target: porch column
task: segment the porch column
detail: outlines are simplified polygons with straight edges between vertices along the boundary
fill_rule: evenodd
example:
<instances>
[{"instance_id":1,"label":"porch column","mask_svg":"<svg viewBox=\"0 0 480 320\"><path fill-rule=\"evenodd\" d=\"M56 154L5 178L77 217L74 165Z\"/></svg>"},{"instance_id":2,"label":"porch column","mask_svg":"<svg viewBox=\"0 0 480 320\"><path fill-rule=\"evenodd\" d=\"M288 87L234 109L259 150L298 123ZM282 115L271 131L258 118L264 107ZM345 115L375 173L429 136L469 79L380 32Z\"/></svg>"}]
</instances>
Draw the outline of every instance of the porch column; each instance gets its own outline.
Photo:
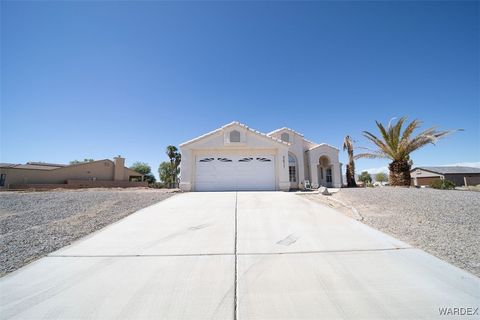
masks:
<instances>
[{"instance_id":1,"label":"porch column","mask_svg":"<svg viewBox=\"0 0 480 320\"><path fill-rule=\"evenodd\" d=\"M309 153L309 161L311 185L317 187L319 187L318 174L318 163L319 165L318 158L317 160L315 156L314 158L310 152Z\"/></svg>"},{"instance_id":2,"label":"porch column","mask_svg":"<svg viewBox=\"0 0 480 320\"><path fill-rule=\"evenodd\" d=\"M341 166L339 162L333 162L332 165L332 177L333 179L332 184L334 188L340 188L341 186Z\"/></svg>"},{"instance_id":3,"label":"porch column","mask_svg":"<svg viewBox=\"0 0 480 320\"><path fill-rule=\"evenodd\" d=\"M278 149L278 154L277 152L278 158L277 168L278 176L278 186L279 190L284 191L289 191L290 187L289 174L288 151L288 148L280 148L282 149Z\"/></svg>"},{"instance_id":4,"label":"porch column","mask_svg":"<svg viewBox=\"0 0 480 320\"><path fill-rule=\"evenodd\" d=\"M192 166L195 165L195 159L196 158L192 157L192 153L191 150L182 150L182 147L181 150L181 155L182 157L180 165L180 182L179 186L182 191L191 191L192 189L192 175L193 173Z\"/></svg>"}]
</instances>

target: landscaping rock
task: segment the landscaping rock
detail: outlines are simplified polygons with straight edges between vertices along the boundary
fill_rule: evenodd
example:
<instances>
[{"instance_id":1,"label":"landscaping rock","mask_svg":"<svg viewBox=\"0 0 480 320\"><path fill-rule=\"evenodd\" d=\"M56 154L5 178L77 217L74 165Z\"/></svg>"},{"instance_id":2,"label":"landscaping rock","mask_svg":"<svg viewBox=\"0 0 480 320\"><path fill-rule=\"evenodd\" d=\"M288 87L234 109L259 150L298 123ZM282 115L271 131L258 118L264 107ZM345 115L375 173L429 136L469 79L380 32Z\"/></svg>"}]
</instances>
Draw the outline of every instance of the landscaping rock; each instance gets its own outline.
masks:
<instances>
[{"instance_id":1,"label":"landscaping rock","mask_svg":"<svg viewBox=\"0 0 480 320\"><path fill-rule=\"evenodd\" d=\"M163 190L141 189L88 189L84 190L60 190L45 192L0 192L0 276L15 270L36 259L60 248L92 232L100 229L142 208L152 205L173 195L171 191Z\"/></svg>"}]
</instances>

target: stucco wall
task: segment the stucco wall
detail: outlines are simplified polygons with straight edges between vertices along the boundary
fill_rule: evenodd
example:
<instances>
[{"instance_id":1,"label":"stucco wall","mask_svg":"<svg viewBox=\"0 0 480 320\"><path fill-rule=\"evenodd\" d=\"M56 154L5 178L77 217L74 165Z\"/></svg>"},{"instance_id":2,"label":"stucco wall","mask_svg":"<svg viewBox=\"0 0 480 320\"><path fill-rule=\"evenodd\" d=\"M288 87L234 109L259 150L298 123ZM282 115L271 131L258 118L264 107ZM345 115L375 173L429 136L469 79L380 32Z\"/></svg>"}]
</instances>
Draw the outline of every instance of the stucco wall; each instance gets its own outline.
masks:
<instances>
[{"instance_id":1,"label":"stucco wall","mask_svg":"<svg viewBox=\"0 0 480 320\"><path fill-rule=\"evenodd\" d=\"M415 169L415 170L411 172L411 178L422 177L438 177L443 176L437 173L434 173L420 169Z\"/></svg>"},{"instance_id":2,"label":"stucco wall","mask_svg":"<svg viewBox=\"0 0 480 320\"><path fill-rule=\"evenodd\" d=\"M288 179L288 145L282 144L255 133L239 125L232 125L212 134L190 143L180 145L180 150L182 154L182 158L180 176L180 188L185 191L189 191L194 190L195 182L195 160L197 156L221 153L235 155L271 155L275 156L276 172L276 190L288 190L290 185ZM228 139L228 133L233 130L241 131L241 143L230 143Z\"/></svg>"},{"instance_id":3,"label":"stucco wall","mask_svg":"<svg viewBox=\"0 0 480 320\"><path fill-rule=\"evenodd\" d=\"M6 174L5 188L13 184L59 184L66 183L67 180L99 180L106 181L113 180L114 174L114 163L109 160L100 160L102 161L97 161L79 164L51 170L26 169L10 168L0 168L0 173ZM127 172L123 177L123 181L128 181L130 175Z\"/></svg>"},{"instance_id":4,"label":"stucco wall","mask_svg":"<svg viewBox=\"0 0 480 320\"><path fill-rule=\"evenodd\" d=\"M332 147L328 145L321 145L307 152L308 157L309 169L310 180L313 187L319 187L318 172L318 166L320 157L325 156L329 159L332 171L332 185L336 188L340 188L342 183L341 174L341 169L339 161L339 150Z\"/></svg>"},{"instance_id":5,"label":"stucco wall","mask_svg":"<svg viewBox=\"0 0 480 320\"><path fill-rule=\"evenodd\" d=\"M456 186L461 186L465 185L464 177L468 178L467 179L467 185L473 185L480 184L480 174L446 174L444 175L420 169L418 168L411 172L412 185L429 185L432 179L425 179L421 180L418 178L432 178L445 179L454 182Z\"/></svg>"},{"instance_id":6,"label":"stucco wall","mask_svg":"<svg viewBox=\"0 0 480 320\"><path fill-rule=\"evenodd\" d=\"M297 163L297 182L294 184L290 184L295 187L303 188L305 180L305 151L304 140L302 136L288 129L284 129L274 133L271 136L281 140L281 135L288 132L290 145L287 151L291 153L296 157Z\"/></svg>"},{"instance_id":7,"label":"stucco wall","mask_svg":"<svg viewBox=\"0 0 480 320\"><path fill-rule=\"evenodd\" d=\"M456 186L464 186L465 184L465 177L467 181L467 185L475 185L480 184L480 174L445 174L444 176L446 180L449 180L455 183Z\"/></svg>"}]
</instances>

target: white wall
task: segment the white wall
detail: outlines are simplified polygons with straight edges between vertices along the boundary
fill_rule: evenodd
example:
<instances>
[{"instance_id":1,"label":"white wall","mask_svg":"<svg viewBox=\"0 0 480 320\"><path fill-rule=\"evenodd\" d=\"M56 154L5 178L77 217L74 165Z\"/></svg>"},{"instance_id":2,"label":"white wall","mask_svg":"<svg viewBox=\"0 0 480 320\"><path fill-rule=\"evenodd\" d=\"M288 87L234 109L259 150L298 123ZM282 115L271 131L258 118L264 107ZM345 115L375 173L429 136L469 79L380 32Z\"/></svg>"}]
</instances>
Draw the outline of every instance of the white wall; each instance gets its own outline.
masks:
<instances>
[{"instance_id":1,"label":"white wall","mask_svg":"<svg viewBox=\"0 0 480 320\"><path fill-rule=\"evenodd\" d=\"M305 157L304 142L304 138L300 135L292 131L287 129L283 129L271 135L271 136L281 140L281 135L288 132L290 140L289 139L290 145L288 151L293 154L294 154L297 160L297 184L299 188L303 189L304 185L304 181L306 180L305 175ZM287 167L287 175L288 173L288 165Z\"/></svg>"},{"instance_id":2,"label":"white wall","mask_svg":"<svg viewBox=\"0 0 480 320\"><path fill-rule=\"evenodd\" d=\"M332 173L333 187L337 188L341 188L341 170L339 160L339 150L332 147L324 144L317 147L307 152L309 167L310 180L313 187L319 187L318 174L318 168L319 160L321 156L325 156L329 158L332 169Z\"/></svg>"},{"instance_id":3,"label":"white wall","mask_svg":"<svg viewBox=\"0 0 480 320\"><path fill-rule=\"evenodd\" d=\"M288 145L277 142L268 137L257 134L240 125L233 124L195 141L180 146L182 157L180 177L180 188L185 191L194 191L195 180L195 160L197 156L222 153L222 154L241 155L271 155L275 156L276 170L276 186L277 190L288 191L289 187L288 174ZM230 130L237 130L241 132L241 143L230 143L228 138Z\"/></svg>"}]
</instances>

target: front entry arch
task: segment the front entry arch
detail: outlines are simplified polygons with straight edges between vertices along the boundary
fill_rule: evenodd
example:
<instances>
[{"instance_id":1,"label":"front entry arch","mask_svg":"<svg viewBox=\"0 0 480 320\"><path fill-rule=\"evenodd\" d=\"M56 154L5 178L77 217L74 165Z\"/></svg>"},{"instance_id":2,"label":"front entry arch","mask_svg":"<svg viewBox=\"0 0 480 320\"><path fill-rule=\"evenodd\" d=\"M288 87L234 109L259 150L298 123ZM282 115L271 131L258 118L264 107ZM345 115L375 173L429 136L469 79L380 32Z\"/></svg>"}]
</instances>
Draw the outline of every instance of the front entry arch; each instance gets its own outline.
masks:
<instances>
[{"instance_id":1,"label":"front entry arch","mask_svg":"<svg viewBox=\"0 0 480 320\"><path fill-rule=\"evenodd\" d=\"M319 186L333 187L334 183L332 164L330 160L327 156L323 155L319 157L319 159L317 167L318 181Z\"/></svg>"}]
</instances>

